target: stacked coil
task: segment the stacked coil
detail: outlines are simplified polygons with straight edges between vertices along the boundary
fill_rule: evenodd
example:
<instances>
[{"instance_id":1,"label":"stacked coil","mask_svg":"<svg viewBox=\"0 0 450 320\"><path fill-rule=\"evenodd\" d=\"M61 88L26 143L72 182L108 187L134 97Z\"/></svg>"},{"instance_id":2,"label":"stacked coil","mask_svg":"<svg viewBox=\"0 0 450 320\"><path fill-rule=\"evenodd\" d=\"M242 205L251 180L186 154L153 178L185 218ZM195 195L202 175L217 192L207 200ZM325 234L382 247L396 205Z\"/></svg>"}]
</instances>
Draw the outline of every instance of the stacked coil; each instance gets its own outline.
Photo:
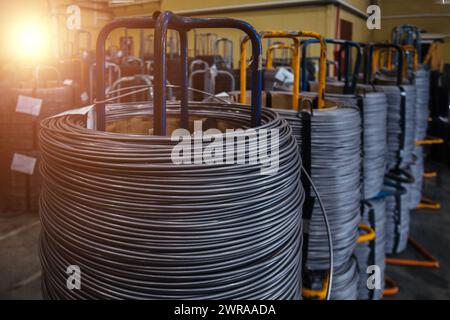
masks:
<instances>
[{"instance_id":1,"label":"stacked coil","mask_svg":"<svg viewBox=\"0 0 450 320\"><path fill-rule=\"evenodd\" d=\"M419 68L415 73L416 100L416 104L415 137L416 140L424 140L427 134L428 124L429 111L430 85L430 71L424 68Z\"/></svg>"},{"instance_id":2,"label":"stacked coil","mask_svg":"<svg viewBox=\"0 0 450 320\"><path fill-rule=\"evenodd\" d=\"M364 210L362 218L362 223L369 226L375 231L376 235L374 241L359 243L355 252L358 262L359 272L358 295L358 299L363 300L380 300L382 296L384 287L385 261L385 244L386 204L386 199L380 197L375 199L364 201ZM367 267L375 265L379 267L381 277L380 281L381 287L380 289L369 289L368 284L368 277L374 273L368 273Z\"/></svg>"},{"instance_id":3,"label":"stacked coil","mask_svg":"<svg viewBox=\"0 0 450 320\"><path fill-rule=\"evenodd\" d=\"M384 176L386 164L386 146L387 140L386 136L387 116L387 99L385 94L380 92L370 92L371 88L362 88L364 92L358 95L332 94L326 94L330 100L342 102L348 105L357 106L362 109L363 147L363 171L362 194L362 199L370 199L376 197L383 187Z\"/></svg>"},{"instance_id":4,"label":"stacked coil","mask_svg":"<svg viewBox=\"0 0 450 320\"><path fill-rule=\"evenodd\" d=\"M27 173L10 170L13 164L13 160L16 155L29 157L39 163L40 159L40 155L38 139L39 127L39 121L43 119L74 107L74 86L58 86L60 87L40 88L15 88L11 90L12 98L6 108L5 112L6 132L4 137L7 147L5 158L9 172L8 171L6 182L7 186L6 195L6 202L8 210L22 212L37 212L39 195L41 190L41 178L37 165L32 173ZM28 113L17 112L17 105L19 100L19 96L31 97L42 100L42 104L38 115L32 115Z\"/></svg>"},{"instance_id":5,"label":"stacked coil","mask_svg":"<svg viewBox=\"0 0 450 320\"><path fill-rule=\"evenodd\" d=\"M410 200L411 184L400 180L386 179L387 185L386 186L393 195L388 197L386 201L386 224L385 228L386 236L386 241L385 252L388 254L393 254L400 253L406 249L408 241L410 222L410 211L409 206Z\"/></svg>"},{"instance_id":6,"label":"stacked coil","mask_svg":"<svg viewBox=\"0 0 450 320\"><path fill-rule=\"evenodd\" d=\"M414 183L410 187L409 208L412 210L417 208L420 203L422 198L423 186L424 162L424 150L423 146L416 145L414 149L414 161L411 167L411 172L414 178Z\"/></svg>"},{"instance_id":7,"label":"stacked coil","mask_svg":"<svg viewBox=\"0 0 450 320\"><path fill-rule=\"evenodd\" d=\"M375 86L376 91L386 93L388 104L387 127L387 143L388 147L387 160L387 165L388 169L399 167L404 168L408 167L413 161L413 151L415 143L415 114L416 92L415 87L410 85L404 85L400 87L388 85L379 85ZM405 99L404 112L402 106L402 98Z\"/></svg>"},{"instance_id":8,"label":"stacked coil","mask_svg":"<svg viewBox=\"0 0 450 320\"><path fill-rule=\"evenodd\" d=\"M429 107L430 73L427 69L422 68L415 71L415 84L417 93L416 96L416 119L415 123L416 127L415 136L415 140L423 140L426 138L428 126ZM423 146L415 145L414 150L414 162L411 166L411 170L415 180L411 188L410 203L410 209L415 209L420 204L422 196L424 165L424 150Z\"/></svg>"},{"instance_id":9,"label":"stacked coil","mask_svg":"<svg viewBox=\"0 0 450 320\"><path fill-rule=\"evenodd\" d=\"M330 297L331 300L357 300L358 284L359 276L357 263L355 257L352 256L346 263L334 269ZM324 284L324 279L326 279L327 275L324 271L313 271L309 272L305 284L313 290L317 292L323 290Z\"/></svg>"},{"instance_id":10,"label":"stacked coil","mask_svg":"<svg viewBox=\"0 0 450 320\"><path fill-rule=\"evenodd\" d=\"M345 264L340 267L335 269L333 281L333 288L331 292L331 300L357 300L358 286L359 276L357 263L356 258L352 256Z\"/></svg>"},{"instance_id":11,"label":"stacked coil","mask_svg":"<svg viewBox=\"0 0 450 320\"><path fill-rule=\"evenodd\" d=\"M333 243L334 267L338 268L348 262L354 251L358 234L358 225L360 221L360 189L361 155L360 150L361 124L360 115L358 109L353 107L334 107L315 110L310 114L306 112L300 112L298 125L301 133L307 121L311 120L311 171L312 179L323 201L330 225ZM320 206L316 200L313 210L309 228L309 240L306 267L311 270L327 270L329 262L329 251L327 239L327 231L324 225ZM298 141L301 148L305 142L299 136Z\"/></svg>"},{"instance_id":12,"label":"stacked coil","mask_svg":"<svg viewBox=\"0 0 450 320\"><path fill-rule=\"evenodd\" d=\"M83 117L73 115L43 120L40 138L43 155L41 170L45 182L41 201L42 239L40 254L43 268L43 284L45 297L53 299L123 299L300 299L301 284L302 208L304 193L300 180L301 159L289 124L270 110L262 110L262 129L274 129L279 131L279 170L271 175L262 175L258 164L194 164L176 165L172 163L171 152L178 141L172 141L170 136L156 136L140 134L103 132L86 129ZM231 104L191 103L189 107L190 119L203 119L209 127L223 128L247 128L251 115L250 107ZM137 116L137 122L151 124L152 107L137 105L135 111L129 106L114 106L111 118L107 113L109 129L122 120L124 128L132 126L132 117ZM68 290L66 286L67 276L65 272L68 265L79 265L83 276L81 290ZM167 106L168 124L178 123L179 105L172 103ZM248 146L245 150L246 158L257 151ZM245 132L236 130L234 144Z\"/></svg>"}]
</instances>

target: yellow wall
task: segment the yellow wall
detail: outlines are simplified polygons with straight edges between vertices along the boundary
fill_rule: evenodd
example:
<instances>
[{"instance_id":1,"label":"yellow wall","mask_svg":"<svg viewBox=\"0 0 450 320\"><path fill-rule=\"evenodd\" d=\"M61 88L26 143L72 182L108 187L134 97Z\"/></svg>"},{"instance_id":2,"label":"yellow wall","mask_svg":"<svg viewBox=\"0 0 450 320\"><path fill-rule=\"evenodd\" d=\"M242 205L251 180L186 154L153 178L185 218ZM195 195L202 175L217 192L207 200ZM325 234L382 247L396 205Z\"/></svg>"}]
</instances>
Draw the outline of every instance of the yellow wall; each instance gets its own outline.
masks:
<instances>
[{"instance_id":1,"label":"yellow wall","mask_svg":"<svg viewBox=\"0 0 450 320\"><path fill-rule=\"evenodd\" d=\"M326 37L335 37L335 31L337 8L331 4L326 6L304 6L276 9L252 11L223 13L224 14L208 14L209 17L227 17L246 20L259 31L268 30L306 30L319 32ZM206 2L202 0L181 1L177 0L163 0L161 6L161 10L181 11L237 5L251 4L267 1L255 0L213 0ZM364 20L341 9L340 17L353 23L353 29L354 39L360 41L367 40L370 34L366 27ZM214 32L218 34L232 39L235 45L235 67L238 62L239 54L239 40L242 35L240 31L220 30L207 30L198 32ZM348 2L364 12L368 2L367 0L354 0ZM318 55L318 49L316 46L311 48L311 55ZM329 49L329 56L331 57L331 49Z\"/></svg>"}]
</instances>

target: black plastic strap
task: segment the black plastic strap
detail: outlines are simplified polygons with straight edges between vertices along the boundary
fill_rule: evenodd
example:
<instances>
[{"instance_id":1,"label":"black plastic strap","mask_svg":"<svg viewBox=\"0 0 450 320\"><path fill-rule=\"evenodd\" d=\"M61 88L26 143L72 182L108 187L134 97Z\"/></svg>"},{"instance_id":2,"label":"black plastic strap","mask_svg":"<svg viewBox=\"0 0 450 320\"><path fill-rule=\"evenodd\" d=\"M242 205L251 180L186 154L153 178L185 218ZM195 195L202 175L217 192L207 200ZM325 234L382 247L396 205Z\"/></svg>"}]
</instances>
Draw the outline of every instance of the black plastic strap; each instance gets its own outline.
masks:
<instances>
[{"instance_id":1,"label":"black plastic strap","mask_svg":"<svg viewBox=\"0 0 450 320\"><path fill-rule=\"evenodd\" d=\"M361 170L360 179L362 187L362 191L363 195L365 194L365 190L364 175L365 171L364 170L364 155L365 157L364 150L365 145L364 132L365 119L364 114L364 100L362 96L358 95L357 98L357 107L359 108L361 120L361 132L360 137L361 135L361 141L360 145L361 145L360 149L360 153L362 158L361 165L360 164Z\"/></svg>"},{"instance_id":2,"label":"black plastic strap","mask_svg":"<svg viewBox=\"0 0 450 320\"><path fill-rule=\"evenodd\" d=\"M397 166L400 166L403 157L406 141L405 142L406 136L406 94L405 89L401 86L399 86L400 92L401 92L400 113L400 125L401 129L400 138L400 146L398 152L398 161Z\"/></svg>"},{"instance_id":3,"label":"black plastic strap","mask_svg":"<svg viewBox=\"0 0 450 320\"><path fill-rule=\"evenodd\" d=\"M370 225L376 233L376 227L375 210L372 204L368 201L363 201L363 205L365 205L369 208L368 215L368 220ZM375 265L376 263L376 240L374 241L369 241L370 254L369 257L368 265ZM369 290L370 300L374 300L374 296L375 290Z\"/></svg>"},{"instance_id":4,"label":"black plastic strap","mask_svg":"<svg viewBox=\"0 0 450 320\"><path fill-rule=\"evenodd\" d=\"M309 228L310 222L312 215L315 202L315 197L311 193L311 186L309 181L303 173L301 179L305 192L305 200L303 206L303 220L304 224L303 233L302 264L302 270L306 270L306 264L309 246ZM304 112L302 114L302 143L301 154L303 167L310 177L312 177L311 168L311 150L312 145L311 138L312 113Z\"/></svg>"}]
</instances>

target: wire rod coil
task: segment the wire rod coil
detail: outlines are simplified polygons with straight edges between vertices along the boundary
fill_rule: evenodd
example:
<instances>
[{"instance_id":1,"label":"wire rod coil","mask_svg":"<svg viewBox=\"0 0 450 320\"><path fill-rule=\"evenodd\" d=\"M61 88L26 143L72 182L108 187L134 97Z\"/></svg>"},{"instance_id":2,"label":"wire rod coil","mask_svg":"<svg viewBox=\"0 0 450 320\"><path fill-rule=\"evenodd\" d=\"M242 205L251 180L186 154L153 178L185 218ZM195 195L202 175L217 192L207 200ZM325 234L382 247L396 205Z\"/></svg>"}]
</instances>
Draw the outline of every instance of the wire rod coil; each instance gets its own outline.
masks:
<instances>
[{"instance_id":1,"label":"wire rod coil","mask_svg":"<svg viewBox=\"0 0 450 320\"><path fill-rule=\"evenodd\" d=\"M386 213L386 200L383 196L375 199L364 201L364 209L361 222L369 226L375 231L376 235L374 241L359 243L357 246L355 253L358 263L359 274L358 293L358 300L381 300L384 288L385 260L385 235ZM369 289L368 284L368 277L374 273L368 271L368 267L374 265L379 267L381 277L380 281L381 289Z\"/></svg>"},{"instance_id":2,"label":"wire rod coil","mask_svg":"<svg viewBox=\"0 0 450 320\"><path fill-rule=\"evenodd\" d=\"M396 86L388 85L375 85L376 91L385 93L387 97L388 103L387 128L387 142L388 148L387 163L388 170L396 167L405 168L413 162L413 150L415 143L415 114L416 92L415 87L411 85ZM404 99L404 115L402 109L402 99Z\"/></svg>"},{"instance_id":3,"label":"wire rod coil","mask_svg":"<svg viewBox=\"0 0 450 320\"><path fill-rule=\"evenodd\" d=\"M386 224L385 228L386 238L386 243L385 250L386 254L393 254L400 253L406 249L408 240L410 224L410 214L409 203L411 184L398 179L386 178L386 187L392 195L392 196L387 197L386 204Z\"/></svg>"},{"instance_id":4,"label":"wire rod coil","mask_svg":"<svg viewBox=\"0 0 450 320\"><path fill-rule=\"evenodd\" d=\"M362 199L370 199L375 197L383 188L386 160L387 138L386 134L387 126L387 99L385 94L381 92L371 92L372 86L359 86L359 89L365 89L357 95L345 94L326 94L327 98L333 101L338 101L347 105L359 107L362 111L363 145L362 153L363 155L363 171L362 194ZM342 89L344 83L338 82L329 84L329 86L335 89Z\"/></svg>"},{"instance_id":5,"label":"wire rod coil","mask_svg":"<svg viewBox=\"0 0 450 320\"><path fill-rule=\"evenodd\" d=\"M417 140L423 140L427 134L429 111L430 85L430 71L424 68L419 68L415 73L416 100L416 105L415 138Z\"/></svg>"},{"instance_id":6,"label":"wire rod coil","mask_svg":"<svg viewBox=\"0 0 450 320\"><path fill-rule=\"evenodd\" d=\"M358 282L359 278L357 262L355 257L351 256L343 265L334 269L334 273L333 277L331 294L330 299L333 300L356 300L358 293ZM313 271L309 273L308 285L315 290L320 290L323 286L324 282L323 280L326 276L325 271Z\"/></svg>"},{"instance_id":7,"label":"wire rod coil","mask_svg":"<svg viewBox=\"0 0 450 320\"><path fill-rule=\"evenodd\" d=\"M356 300L358 292L358 283L359 277L356 259L353 255L345 264L335 270L333 285L333 289L331 293L331 300Z\"/></svg>"},{"instance_id":8,"label":"wire rod coil","mask_svg":"<svg viewBox=\"0 0 450 320\"><path fill-rule=\"evenodd\" d=\"M424 140L427 135L429 111L430 77L430 73L426 68L421 68L415 71L416 101L415 140ZM410 210L415 209L421 202L423 186L424 162L424 150L423 146L414 145L414 161L411 166L411 170L415 180L414 184L411 186L410 201Z\"/></svg>"},{"instance_id":9,"label":"wire rod coil","mask_svg":"<svg viewBox=\"0 0 450 320\"><path fill-rule=\"evenodd\" d=\"M409 208L412 210L417 208L421 201L422 197L423 185L424 163L424 146L416 145L414 149L414 161L411 167L411 171L414 178L414 182L411 186L410 191L410 195L409 202L410 200Z\"/></svg>"},{"instance_id":10,"label":"wire rod coil","mask_svg":"<svg viewBox=\"0 0 450 320\"><path fill-rule=\"evenodd\" d=\"M360 180L361 154L360 150L361 122L358 108L341 106L343 107L326 108L312 111L311 122L311 169L312 179L323 201L330 225L333 243L334 264L335 268L345 264L353 253L358 235L358 226L360 219ZM327 270L329 262L329 251L327 239L327 231L324 225L320 206L316 201L309 226L309 240L306 267L311 270ZM279 109L273 109L288 121L298 142L300 149L305 142L301 134L307 118L307 111L300 112L291 110Z\"/></svg>"},{"instance_id":11,"label":"wire rod coil","mask_svg":"<svg viewBox=\"0 0 450 320\"><path fill-rule=\"evenodd\" d=\"M40 207L42 230L40 253L43 270L44 297L55 299L299 299L301 290L302 205L304 198L304 191L300 182L301 160L289 125L272 111L262 110L262 128L279 129L279 171L272 175L260 175L260 165L246 163L230 165L210 164L174 165L171 160L171 152L176 143L166 136L104 132L85 129L84 117L72 115L43 120L40 137L43 159L41 167L44 183ZM190 117L237 128L247 128L251 118L250 107L232 104L204 103L190 103ZM127 121L133 115L146 113L149 125L152 106L115 106L111 108L111 119L107 113L108 127L121 120ZM82 290L68 290L66 286L67 275L65 271L68 265L78 265L82 273ZM178 119L179 105L171 102L167 109L168 118ZM245 156L257 151L248 147ZM236 138L243 134L236 130Z\"/></svg>"}]
</instances>

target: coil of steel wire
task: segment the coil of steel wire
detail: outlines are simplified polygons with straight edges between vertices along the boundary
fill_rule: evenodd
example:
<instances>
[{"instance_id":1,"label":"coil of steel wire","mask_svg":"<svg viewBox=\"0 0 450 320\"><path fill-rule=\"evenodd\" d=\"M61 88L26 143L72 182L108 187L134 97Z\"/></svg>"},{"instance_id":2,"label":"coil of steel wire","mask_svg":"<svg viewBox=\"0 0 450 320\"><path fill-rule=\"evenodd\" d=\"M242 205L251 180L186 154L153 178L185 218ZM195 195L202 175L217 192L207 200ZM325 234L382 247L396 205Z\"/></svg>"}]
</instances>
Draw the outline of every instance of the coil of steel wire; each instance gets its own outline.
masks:
<instances>
[{"instance_id":1,"label":"coil of steel wire","mask_svg":"<svg viewBox=\"0 0 450 320\"><path fill-rule=\"evenodd\" d=\"M334 267L339 267L346 263L353 253L358 235L358 225L360 221L360 197L361 147L360 143L361 129L360 115L357 108L341 106L341 107L326 108L312 111L311 117L306 111L301 112L277 109L275 110L289 121L301 149L304 144L303 137L299 136L309 118L311 118L311 171L313 181L323 201L330 225L333 243ZM327 232L323 222L321 209L317 201L314 206L309 228L309 240L306 267L311 270L324 270L328 268L329 251L327 239ZM297 121L291 121L297 117Z\"/></svg>"},{"instance_id":2,"label":"coil of steel wire","mask_svg":"<svg viewBox=\"0 0 450 320\"><path fill-rule=\"evenodd\" d=\"M430 85L430 71L424 68L419 68L415 73L416 100L416 110L415 133L415 140L422 140L426 137L428 125L429 110L428 103L429 105Z\"/></svg>"},{"instance_id":3,"label":"coil of steel wire","mask_svg":"<svg viewBox=\"0 0 450 320\"><path fill-rule=\"evenodd\" d=\"M364 206L364 210L362 218L362 223L368 225L375 231L376 235L375 239L369 242L365 242L358 244L355 253L358 263L359 274L358 295L358 299L363 300L380 300L382 296L384 288L385 258L385 235L386 213L386 199L381 197L374 199L365 201ZM373 274L367 272L367 268L373 265L379 266L381 278L380 280L381 288L379 289L369 289L367 282L369 276Z\"/></svg>"},{"instance_id":4,"label":"coil of steel wire","mask_svg":"<svg viewBox=\"0 0 450 320\"><path fill-rule=\"evenodd\" d=\"M416 96L416 119L415 124L416 128L415 135L415 140L422 140L426 138L428 126L429 106L430 72L424 68L420 68L415 73L415 84L417 93ZM410 209L415 209L420 203L422 196L422 190L424 167L424 148L421 146L415 145L413 155L414 153L414 161L411 166L411 170L415 180L414 184L411 186L410 203Z\"/></svg>"},{"instance_id":5,"label":"coil of steel wire","mask_svg":"<svg viewBox=\"0 0 450 320\"><path fill-rule=\"evenodd\" d=\"M358 283L359 277L356 259L353 255L345 264L335 270L334 278L333 283L333 289L331 293L331 300L356 300L358 293Z\"/></svg>"},{"instance_id":6,"label":"coil of steel wire","mask_svg":"<svg viewBox=\"0 0 450 320\"><path fill-rule=\"evenodd\" d=\"M332 280L331 300L356 300L358 293L358 282L359 278L357 262L355 257L351 256L346 263L339 267L334 269L333 282ZM320 290L323 286L323 280L326 275L325 275L323 271L313 271L309 273L308 286L315 290Z\"/></svg>"},{"instance_id":7,"label":"coil of steel wire","mask_svg":"<svg viewBox=\"0 0 450 320\"><path fill-rule=\"evenodd\" d=\"M55 299L265 299L300 299L301 286L302 206L304 193L300 180L301 161L292 131L287 122L269 110L262 110L262 125L258 128L279 129L279 171L271 175L261 175L260 165L246 163L232 165L208 164L174 165L171 160L171 152L176 142L169 137L148 135L152 107L127 105L111 107L111 117L107 114L109 129L114 128L115 132L103 132L86 129L83 117L74 115L50 118L43 121L40 136L43 156L41 170L44 180L40 209L43 228L40 253L43 270L44 297ZM247 128L252 113L248 106L214 103L191 103L189 107L190 118L206 120L204 126L220 128ZM65 269L70 265L79 265L82 275L81 290L67 290ZM168 123L176 127L179 111L178 103L170 103L167 108ZM133 117L137 116L138 132L117 132L121 128L133 128ZM257 151L247 146L246 157ZM239 137L244 133L236 131L235 136Z\"/></svg>"},{"instance_id":8,"label":"coil of steel wire","mask_svg":"<svg viewBox=\"0 0 450 320\"><path fill-rule=\"evenodd\" d=\"M410 203L409 208L412 210L417 208L420 203L422 198L423 184L424 162L424 150L423 146L416 145L414 149L414 161L411 167L411 171L414 178L414 182L411 186L410 191L410 197L409 199Z\"/></svg>"},{"instance_id":9,"label":"coil of steel wire","mask_svg":"<svg viewBox=\"0 0 450 320\"><path fill-rule=\"evenodd\" d=\"M386 227L385 225L386 243L385 250L386 254L391 254L400 253L406 249L408 240L410 223L410 216L409 201L411 189L411 183L407 183L404 181L396 179L387 178L386 181L387 187L393 195L386 198Z\"/></svg>"},{"instance_id":10,"label":"coil of steel wire","mask_svg":"<svg viewBox=\"0 0 450 320\"><path fill-rule=\"evenodd\" d=\"M327 94L326 97L333 101L339 101L352 106L357 106L362 109L363 145L363 180L362 185L363 199L370 199L376 196L382 190L383 186L386 163L386 157L387 139L386 135L387 117L387 99L385 94L381 92L373 92L372 86L359 86L358 95L342 94ZM342 90L343 83L339 82L332 82L326 87L333 91Z\"/></svg>"},{"instance_id":11,"label":"coil of steel wire","mask_svg":"<svg viewBox=\"0 0 450 320\"><path fill-rule=\"evenodd\" d=\"M415 87L411 85L404 85L400 87L389 85L376 85L375 90L386 94L388 102L387 129L387 143L388 147L387 162L388 170L396 167L405 168L413 162L413 150L415 143L415 114L416 92ZM402 96L405 100L405 111L403 117L402 108Z\"/></svg>"}]
</instances>

